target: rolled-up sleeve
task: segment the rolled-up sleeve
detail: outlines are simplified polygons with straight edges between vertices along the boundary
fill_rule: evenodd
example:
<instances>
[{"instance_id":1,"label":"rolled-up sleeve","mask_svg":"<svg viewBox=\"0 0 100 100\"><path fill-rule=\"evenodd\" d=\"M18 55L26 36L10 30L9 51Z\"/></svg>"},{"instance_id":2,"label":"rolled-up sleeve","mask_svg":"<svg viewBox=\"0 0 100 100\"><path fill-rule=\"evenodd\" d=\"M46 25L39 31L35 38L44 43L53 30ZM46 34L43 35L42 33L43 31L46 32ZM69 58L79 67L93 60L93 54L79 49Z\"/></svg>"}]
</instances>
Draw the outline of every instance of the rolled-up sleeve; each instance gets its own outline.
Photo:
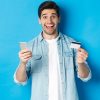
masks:
<instances>
[{"instance_id":1,"label":"rolled-up sleeve","mask_svg":"<svg viewBox=\"0 0 100 100\"><path fill-rule=\"evenodd\" d=\"M92 75L92 74L87 62L84 63L87 65L89 72L88 76L85 78L80 77L78 73L77 71L77 77L81 79L82 81L86 82L91 79Z\"/></svg>"},{"instance_id":2,"label":"rolled-up sleeve","mask_svg":"<svg viewBox=\"0 0 100 100\"><path fill-rule=\"evenodd\" d=\"M14 82L18 84L19 85L23 85L23 86L27 84L27 80L23 82L18 81L16 78L16 73L15 71L13 78L14 78Z\"/></svg>"}]
</instances>

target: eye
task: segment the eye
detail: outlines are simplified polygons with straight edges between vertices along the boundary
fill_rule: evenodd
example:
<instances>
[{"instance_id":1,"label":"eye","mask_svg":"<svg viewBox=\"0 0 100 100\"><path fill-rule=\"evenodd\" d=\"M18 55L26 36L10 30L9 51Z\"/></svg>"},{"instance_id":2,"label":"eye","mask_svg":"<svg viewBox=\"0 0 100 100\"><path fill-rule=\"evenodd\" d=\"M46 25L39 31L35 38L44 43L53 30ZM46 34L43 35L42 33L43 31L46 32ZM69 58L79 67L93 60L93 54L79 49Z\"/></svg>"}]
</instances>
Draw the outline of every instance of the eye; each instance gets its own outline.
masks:
<instances>
[{"instance_id":1,"label":"eye","mask_svg":"<svg viewBox=\"0 0 100 100\"><path fill-rule=\"evenodd\" d=\"M53 15L52 18L55 19L56 17L56 15Z\"/></svg>"},{"instance_id":2,"label":"eye","mask_svg":"<svg viewBox=\"0 0 100 100\"><path fill-rule=\"evenodd\" d=\"M44 16L41 18L46 19L47 19L47 16Z\"/></svg>"}]
</instances>

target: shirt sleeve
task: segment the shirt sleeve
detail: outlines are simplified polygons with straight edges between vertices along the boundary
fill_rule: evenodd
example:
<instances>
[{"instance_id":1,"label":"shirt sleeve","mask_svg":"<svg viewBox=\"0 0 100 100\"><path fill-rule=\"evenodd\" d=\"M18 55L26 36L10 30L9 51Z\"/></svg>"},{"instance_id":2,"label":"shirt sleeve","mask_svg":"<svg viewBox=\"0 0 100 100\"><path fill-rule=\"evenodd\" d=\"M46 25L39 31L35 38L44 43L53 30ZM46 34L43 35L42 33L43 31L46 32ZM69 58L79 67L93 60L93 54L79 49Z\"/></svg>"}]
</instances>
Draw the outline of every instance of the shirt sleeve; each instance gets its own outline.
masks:
<instances>
[{"instance_id":1,"label":"shirt sleeve","mask_svg":"<svg viewBox=\"0 0 100 100\"><path fill-rule=\"evenodd\" d=\"M15 71L13 78L14 76L14 82L18 84L19 85L23 85L23 86L27 84L27 80L23 82L19 82L16 78L16 73Z\"/></svg>"},{"instance_id":2,"label":"shirt sleeve","mask_svg":"<svg viewBox=\"0 0 100 100\"><path fill-rule=\"evenodd\" d=\"M86 82L91 79L92 76L91 71L89 67L87 62L84 63L87 65L87 66L89 70L89 75L85 78L80 77L78 73L77 71L77 77L81 79L82 81Z\"/></svg>"}]
</instances>

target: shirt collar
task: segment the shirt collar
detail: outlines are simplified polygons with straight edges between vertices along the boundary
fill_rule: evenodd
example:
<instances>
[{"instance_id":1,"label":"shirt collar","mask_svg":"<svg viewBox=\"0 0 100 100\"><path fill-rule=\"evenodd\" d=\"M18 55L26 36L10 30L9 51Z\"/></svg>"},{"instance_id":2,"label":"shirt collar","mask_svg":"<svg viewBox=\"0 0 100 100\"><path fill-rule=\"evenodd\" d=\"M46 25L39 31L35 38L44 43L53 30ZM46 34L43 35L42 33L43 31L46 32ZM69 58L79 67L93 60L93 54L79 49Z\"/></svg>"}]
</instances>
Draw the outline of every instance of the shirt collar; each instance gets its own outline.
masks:
<instances>
[{"instance_id":1,"label":"shirt collar","mask_svg":"<svg viewBox=\"0 0 100 100\"><path fill-rule=\"evenodd\" d=\"M42 35L42 31L39 35L39 40L40 42L45 39L43 37ZM60 32L59 31L58 40L63 37L63 34Z\"/></svg>"}]
</instances>

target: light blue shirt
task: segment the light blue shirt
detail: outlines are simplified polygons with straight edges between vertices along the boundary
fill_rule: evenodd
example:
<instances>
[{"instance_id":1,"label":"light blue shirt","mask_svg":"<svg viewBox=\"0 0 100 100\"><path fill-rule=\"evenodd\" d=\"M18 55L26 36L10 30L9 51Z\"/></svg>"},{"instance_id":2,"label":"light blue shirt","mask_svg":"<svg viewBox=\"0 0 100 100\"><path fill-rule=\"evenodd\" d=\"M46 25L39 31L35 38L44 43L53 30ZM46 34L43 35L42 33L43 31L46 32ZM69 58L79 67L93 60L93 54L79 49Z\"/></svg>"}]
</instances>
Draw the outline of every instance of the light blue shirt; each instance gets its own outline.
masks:
<instances>
[{"instance_id":1,"label":"light blue shirt","mask_svg":"<svg viewBox=\"0 0 100 100\"><path fill-rule=\"evenodd\" d=\"M48 100L48 92L49 80L49 76L48 59L48 44L44 38L43 38L41 34L39 36L32 40L33 41L28 42L28 47L32 52L32 57L27 64L26 68L27 76L30 77L28 76L32 75L32 79L31 100ZM62 95L64 100L79 100L78 97L75 81L75 76L74 72L77 71L77 67L76 56L77 51L74 49L70 48L70 43L74 41L73 39L61 33L60 32L58 37L57 44L59 57L60 67L61 82L62 90ZM91 77L91 70L87 78L82 78L78 75L77 75L81 80L86 81L90 79ZM89 69L90 70L89 66L87 66Z\"/></svg>"}]
</instances>

